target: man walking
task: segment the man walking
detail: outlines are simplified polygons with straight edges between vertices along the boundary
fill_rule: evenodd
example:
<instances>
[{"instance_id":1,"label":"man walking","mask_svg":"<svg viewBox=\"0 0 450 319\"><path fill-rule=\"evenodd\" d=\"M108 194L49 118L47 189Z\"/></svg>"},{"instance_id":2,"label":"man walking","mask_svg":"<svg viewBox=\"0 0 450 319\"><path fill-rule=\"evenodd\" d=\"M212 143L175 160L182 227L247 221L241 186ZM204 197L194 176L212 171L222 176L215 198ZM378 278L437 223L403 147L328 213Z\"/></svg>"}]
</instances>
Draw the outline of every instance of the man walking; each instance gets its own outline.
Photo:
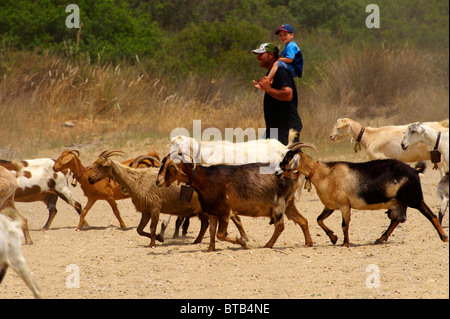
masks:
<instances>
[{"instance_id":1,"label":"man walking","mask_svg":"<svg viewBox=\"0 0 450 319\"><path fill-rule=\"evenodd\" d=\"M260 88L265 92L263 106L264 104L264 117L266 125L266 129L265 138L276 138L285 145L288 145L289 130L292 129L300 133L302 129L303 125L297 110L298 103L298 99L296 87L294 80L290 72L286 69L279 67L272 81L267 79L267 75L258 81ZM263 43L258 49L252 50L257 56L260 67L266 68L269 72L279 56L279 50L273 43ZM299 137L295 139L298 141Z\"/></svg>"}]
</instances>

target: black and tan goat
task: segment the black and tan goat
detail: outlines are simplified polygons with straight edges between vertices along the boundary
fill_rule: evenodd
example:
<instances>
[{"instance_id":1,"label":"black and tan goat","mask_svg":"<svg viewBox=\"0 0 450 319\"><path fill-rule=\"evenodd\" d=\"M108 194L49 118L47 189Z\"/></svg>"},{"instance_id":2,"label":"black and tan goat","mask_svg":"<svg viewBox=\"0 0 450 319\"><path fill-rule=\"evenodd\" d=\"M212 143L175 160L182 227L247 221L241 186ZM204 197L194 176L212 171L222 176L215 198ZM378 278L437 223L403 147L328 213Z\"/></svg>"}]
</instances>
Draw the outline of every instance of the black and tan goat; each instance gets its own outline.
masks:
<instances>
[{"instance_id":1,"label":"black and tan goat","mask_svg":"<svg viewBox=\"0 0 450 319\"><path fill-rule=\"evenodd\" d=\"M329 237L334 245L338 238L329 228L324 225L324 220L336 210L340 210L342 214L342 225L344 236L344 246L348 247L349 243L348 229L350 221L351 209L368 210L388 209L387 213L391 221L390 226L375 243L385 242L398 224L406 221L406 208L411 207L417 209L431 222L437 231L442 241L447 242L448 238L445 234L436 216L424 202L420 181L418 173L424 170L424 166L417 170L401 162L393 159L377 160L361 163L337 162L322 162L316 161L301 151L301 147L308 146L296 142L276 169L276 175L280 177L287 176L296 171L305 176L315 187L318 195L325 208L316 220Z\"/></svg>"},{"instance_id":2,"label":"black and tan goat","mask_svg":"<svg viewBox=\"0 0 450 319\"><path fill-rule=\"evenodd\" d=\"M219 165L204 166L183 161L176 155L168 155L163 160L157 178L157 185L169 187L176 181L188 184L197 192L203 211L210 216L210 243L208 251L214 251L216 231L218 222L217 236L219 240L228 241L245 247L247 242L242 238L235 238L227 236L227 229L230 217L234 214L253 217L269 217L274 221L275 227L273 235L264 247L271 248L284 229L284 214L302 228L305 238L305 246L312 246L312 240L309 232L307 220L299 213L294 204L295 194L299 181L297 177L292 176L283 180L276 178L274 174L261 174L260 168L268 164L255 163L240 165Z\"/></svg>"}]
</instances>

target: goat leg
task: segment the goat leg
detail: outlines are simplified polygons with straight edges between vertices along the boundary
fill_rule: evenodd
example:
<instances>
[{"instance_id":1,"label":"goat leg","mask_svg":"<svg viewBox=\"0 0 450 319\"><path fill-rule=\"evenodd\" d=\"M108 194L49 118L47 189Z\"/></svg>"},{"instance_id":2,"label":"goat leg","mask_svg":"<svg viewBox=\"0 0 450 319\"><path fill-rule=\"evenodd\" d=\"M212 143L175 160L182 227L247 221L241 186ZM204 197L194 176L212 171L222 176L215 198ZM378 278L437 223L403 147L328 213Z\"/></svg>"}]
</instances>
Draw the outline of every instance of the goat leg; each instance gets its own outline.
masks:
<instances>
[{"instance_id":1,"label":"goat leg","mask_svg":"<svg viewBox=\"0 0 450 319\"><path fill-rule=\"evenodd\" d=\"M106 201L108 202L112 209L114 214L119 222L120 226L122 229L126 228L126 224L123 221L120 215L120 213L118 209L117 204L114 199L115 198L107 198Z\"/></svg>"},{"instance_id":2,"label":"goat leg","mask_svg":"<svg viewBox=\"0 0 450 319\"><path fill-rule=\"evenodd\" d=\"M182 229L182 237L186 237L187 233L190 223L190 216L186 217L185 217L183 222Z\"/></svg>"},{"instance_id":3,"label":"goat leg","mask_svg":"<svg viewBox=\"0 0 450 319\"><path fill-rule=\"evenodd\" d=\"M216 216L210 215L209 214L209 218L210 226L209 224L210 230L210 243L207 252L211 252L215 250L215 238L217 229L218 219Z\"/></svg>"},{"instance_id":4,"label":"goat leg","mask_svg":"<svg viewBox=\"0 0 450 319\"><path fill-rule=\"evenodd\" d=\"M383 233L381 237L375 241L375 244L380 244L388 240L388 238L400 222L400 221L393 219L392 219L390 224L387 230Z\"/></svg>"},{"instance_id":5,"label":"goat leg","mask_svg":"<svg viewBox=\"0 0 450 319\"><path fill-rule=\"evenodd\" d=\"M284 216L282 215L277 221L275 217L274 219L275 223L274 227L275 226L274 232L271 238L266 244L264 247L265 248L272 248L276 241L283 231L285 227L284 222Z\"/></svg>"},{"instance_id":6,"label":"goat leg","mask_svg":"<svg viewBox=\"0 0 450 319\"><path fill-rule=\"evenodd\" d=\"M337 241L338 238L335 234L334 236L334 232L327 227L325 225L323 221L331 215L334 211L325 207L324 209L317 219L317 222L322 229L324 230L330 239L333 245L335 245Z\"/></svg>"},{"instance_id":7,"label":"goat leg","mask_svg":"<svg viewBox=\"0 0 450 319\"><path fill-rule=\"evenodd\" d=\"M150 231L150 235L151 241L149 247L153 247L152 248L156 247L156 230L159 219L159 211L155 211L151 214Z\"/></svg>"},{"instance_id":8,"label":"goat leg","mask_svg":"<svg viewBox=\"0 0 450 319\"><path fill-rule=\"evenodd\" d=\"M21 221L22 225L22 228L25 240L25 244L28 245L32 245L33 243L33 242L30 235L28 227L27 219L25 218L16 210L17 214L17 218Z\"/></svg>"},{"instance_id":9,"label":"goat leg","mask_svg":"<svg viewBox=\"0 0 450 319\"><path fill-rule=\"evenodd\" d=\"M5 275L8 268L8 266L9 265L5 264L0 268L0 285Z\"/></svg>"},{"instance_id":10,"label":"goat leg","mask_svg":"<svg viewBox=\"0 0 450 319\"><path fill-rule=\"evenodd\" d=\"M140 236L144 236L150 238L152 238L151 237L150 233L145 232L144 229L145 227L148 223L151 217L152 216L148 213L142 213L141 215L141 219L137 228L137 232Z\"/></svg>"},{"instance_id":11,"label":"goat leg","mask_svg":"<svg viewBox=\"0 0 450 319\"><path fill-rule=\"evenodd\" d=\"M222 241L227 241L236 244L240 245L245 248L246 247L246 242L244 239L236 237L235 238L231 237L228 236L227 231L230 215L226 216L221 216L219 219L219 224L217 234L217 238Z\"/></svg>"},{"instance_id":12,"label":"goat leg","mask_svg":"<svg viewBox=\"0 0 450 319\"><path fill-rule=\"evenodd\" d=\"M448 242L448 238L443 230L441 225L437 217L430 209L423 200L422 200L420 204L419 210L433 225L437 231L440 237L443 242Z\"/></svg>"},{"instance_id":13,"label":"goat leg","mask_svg":"<svg viewBox=\"0 0 450 319\"><path fill-rule=\"evenodd\" d=\"M42 296L38 287L34 281L32 277L31 273L22 254L22 252L14 254L14 256L10 257L11 266L21 279L22 279L32 292L35 298L38 299L42 299Z\"/></svg>"},{"instance_id":14,"label":"goat leg","mask_svg":"<svg viewBox=\"0 0 450 319\"><path fill-rule=\"evenodd\" d=\"M349 235L348 233L350 220L351 212L351 208L346 206L341 209L342 217L342 227L344 235L344 241L343 246L345 247L349 247Z\"/></svg>"},{"instance_id":15,"label":"goat leg","mask_svg":"<svg viewBox=\"0 0 450 319\"><path fill-rule=\"evenodd\" d=\"M241 236L245 241L249 241L249 240L243 227L242 221L241 220L239 216L233 213L232 213L230 217L231 220L233 221L237 228Z\"/></svg>"},{"instance_id":16,"label":"goat leg","mask_svg":"<svg viewBox=\"0 0 450 319\"><path fill-rule=\"evenodd\" d=\"M81 229L85 224L85 218L88 212L96 201L95 199L88 199L88 201L85 207L82 211L80 215L80 218L79 223L76 229L76 231L80 231Z\"/></svg>"},{"instance_id":17,"label":"goat leg","mask_svg":"<svg viewBox=\"0 0 450 319\"><path fill-rule=\"evenodd\" d=\"M288 219L293 221L300 226L304 234L305 240L305 247L310 247L314 244L313 243L309 230L308 223L307 219L303 216L300 213L295 206L294 199L292 199L288 204L288 205L286 209L285 214Z\"/></svg>"},{"instance_id":18,"label":"goat leg","mask_svg":"<svg viewBox=\"0 0 450 319\"><path fill-rule=\"evenodd\" d=\"M447 198L441 202L441 204L439 212L439 222L442 226L442 221L448 207L449 203L449 199Z\"/></svg>"},{"instance_id":19,"label":"goat leg","mask_svg":"<svg viewBox=\"0 0 450 319\"><path fill-rule=\"evenodd\" d=\"M46 204L49 214L49 216L47 221L43 227L42 230L47 230L49 229L52 222L57 213L56 204L58 197L57 195L50 192L48 192L49 196L48 196L42 201Z\"/></svg>"},{"instance_id":20,"label":"goat leg","mask_svg":"<svg viewBox=\"0 0 450 319\"><path fill-rule=\"evenodd\" d=\"M209 219L207 215L202 213L200 213L199 216L198 216L201 222L201 227L198 235L194 242L194 244L202 243L201 242L207 229L209 225ZM188 216L187 218L189 218Z\"/></svg>"},{"instance_id":21,"label":"goat leg","mask_svg":"<svg viewBox=\"0 0 450 319\"><path fill-rule=\"evenodd\" d=\"M178 216L176 220L175 226L175 230L172 238L178 238L179 236L179 230L182 225L184 218L185 217L179 216Z\"/></svg>"}]
</instances>

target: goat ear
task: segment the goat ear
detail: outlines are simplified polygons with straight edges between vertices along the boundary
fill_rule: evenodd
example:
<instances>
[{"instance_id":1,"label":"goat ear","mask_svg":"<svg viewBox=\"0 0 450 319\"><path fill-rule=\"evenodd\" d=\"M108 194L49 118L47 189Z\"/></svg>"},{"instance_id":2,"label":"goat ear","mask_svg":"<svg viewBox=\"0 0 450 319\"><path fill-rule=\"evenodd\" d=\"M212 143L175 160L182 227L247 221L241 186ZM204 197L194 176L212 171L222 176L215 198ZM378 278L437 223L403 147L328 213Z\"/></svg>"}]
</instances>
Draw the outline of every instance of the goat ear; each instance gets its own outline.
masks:
<instances>
[{"instance_id":1,"label":"goat ear","mask_svg":"<svg viewBox=\"0 0 450 319\"><path fill-rule=\"evenodd\" d=\"M110 159L106 159L103 163L102 166L106 167L110 167L111 166L111 162Z\"/></svg>"},{"instance_id":2,"label":"goat ear","mask_svg":"<svg viewBox=\"0 0 450 319\"><path fill-rule=\"evenodd\" d=\"M300 159L300 155L298 153L294 155L294 156L289 162L287 166L287 171L292 171L296 170L299 164Z\"/></svg>"},{"instance_id":3,"label":"goat ear","mask_svg":"<svg viewBox=\"0 0 450 319\"><path fill-rule=\"evenodd\" d=\"M67 156L64 157L60 160L61 164L65 165L65 164L69 163L72 159L71 157Z\"/></svg>"}]
</instances>

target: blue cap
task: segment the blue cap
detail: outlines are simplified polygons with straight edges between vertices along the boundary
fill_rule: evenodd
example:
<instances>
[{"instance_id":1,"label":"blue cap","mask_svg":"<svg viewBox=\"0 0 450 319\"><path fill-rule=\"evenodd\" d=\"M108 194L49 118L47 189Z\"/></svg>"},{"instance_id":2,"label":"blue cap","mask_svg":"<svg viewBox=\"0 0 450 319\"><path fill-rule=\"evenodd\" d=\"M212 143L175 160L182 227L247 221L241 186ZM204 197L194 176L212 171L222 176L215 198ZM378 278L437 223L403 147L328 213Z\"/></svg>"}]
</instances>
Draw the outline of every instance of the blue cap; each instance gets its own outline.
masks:
<instances>
[{"instance_id":1,"label":"blue cap","mask_svg":"<svg viewBox=\"0 0 450 319\"><path fill-rule=\"evenodd\" d=\"M276 30L275 34L277 34L281 31L284 31L290 33L294 33L294 30L292 26L288 24L283 24L285 25L282 25Z\"/></svg>"}]
</instances>

